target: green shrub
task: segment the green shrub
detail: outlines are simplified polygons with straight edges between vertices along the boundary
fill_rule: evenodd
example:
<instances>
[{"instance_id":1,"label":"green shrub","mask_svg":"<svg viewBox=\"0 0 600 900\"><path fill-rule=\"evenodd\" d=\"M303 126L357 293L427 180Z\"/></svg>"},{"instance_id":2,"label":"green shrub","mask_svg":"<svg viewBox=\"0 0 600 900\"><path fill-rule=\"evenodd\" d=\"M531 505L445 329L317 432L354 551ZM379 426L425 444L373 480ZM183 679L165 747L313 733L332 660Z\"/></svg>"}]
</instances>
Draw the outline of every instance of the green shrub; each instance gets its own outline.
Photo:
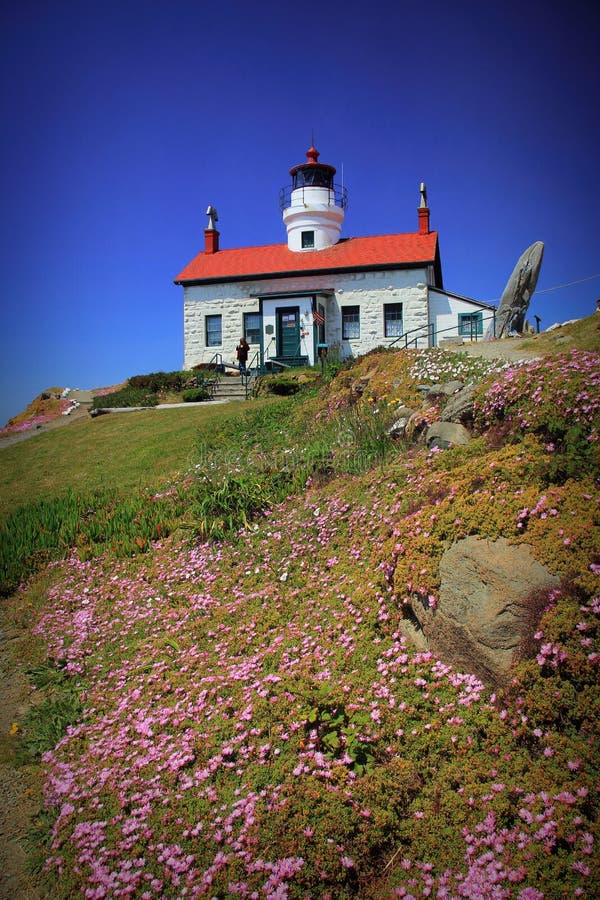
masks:
<instances>
[{"instance_id":1,"label":"green shrub","mask_svg":"<svg viewBox=\"0 0 600 900\"><path fill-rule=\"evenodd\" d=\"M186 390L183 392L182 397L184 402L201 402L210 399L210 392L205 388L199 387Z\"/></svg>"},{"instance_id":2,"label":"green shrub","mask_svg":"<svg viewBox=\"0 0 600 900\"><path fill-rule=\"evenodd\" d=\"M188 371L181 371L163 372L159 372L133 376L128 381L129 385L135 388L146 389L152 393L167 392L171 391L176 392L181 391L185 384L195 377L195 373Z\"/></svg>"},{"instance_id":3,"label":"green shrub","mask_svg":"<svg viewBox=\"0 0 600 900\"><path fill-rule=\"evenodd\" d=\"M99 409L129 407L143 407L156 406L158 403L158 397L147 389L129 385L122 389L107 395L94 397L92 405L92 409Z\"/></svg>"},{"instance_id":4,"label":"green shrub","mask_svg":"<svg viewBox=\"0 0 600 900\"><path fill-rule=\"evenodd\" d=\"M300 384L294 379L285 375L280 376L274 376L267 381L267 388L270 393L282 396L288 396L298 393L300 389Z\"/></svg>"}]
</instances>

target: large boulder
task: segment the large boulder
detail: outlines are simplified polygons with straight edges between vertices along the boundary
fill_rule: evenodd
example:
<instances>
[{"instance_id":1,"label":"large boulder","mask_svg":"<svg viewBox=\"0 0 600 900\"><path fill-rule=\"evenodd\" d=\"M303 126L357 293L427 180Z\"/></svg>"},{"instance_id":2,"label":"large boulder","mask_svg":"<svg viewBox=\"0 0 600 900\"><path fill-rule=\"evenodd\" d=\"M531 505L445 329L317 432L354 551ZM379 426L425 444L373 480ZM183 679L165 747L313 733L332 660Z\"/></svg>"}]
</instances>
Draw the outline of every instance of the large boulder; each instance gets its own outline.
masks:
<instances>
[{"instance_id":1,"label":"large boulder","mask_svg":"<svg viewBox=\"0 0 600 900\"><path fill-rule=\"evenodd\" d=\"M488 683L495 684L504 681L510 670L516 651L527 636L533 625L528 598L540 590L556 586L559 580L534 558L531 546L525 544L513 545L503 538L494 541L471 536L454 543L444 554L440 563L440 589L437 609L414 606L410 631L415 629L415 616L421 641L455 669L473 673Z\"/></svg>"},{"instance_id":2,"label":"large boulder","mask_svg":"<svg viewBox=\"0 0 600 900\"><path fill-rule=\"evenodd\" d=\"M495 319L495 323L491 322L485 334L485 341L506 336L512 333L522 333L524 326L525 318L531 298L535 290L542 262L544 247L543 242L538 241L526 249L519 259L504 290Z\"/></svg>"}]
</instances>

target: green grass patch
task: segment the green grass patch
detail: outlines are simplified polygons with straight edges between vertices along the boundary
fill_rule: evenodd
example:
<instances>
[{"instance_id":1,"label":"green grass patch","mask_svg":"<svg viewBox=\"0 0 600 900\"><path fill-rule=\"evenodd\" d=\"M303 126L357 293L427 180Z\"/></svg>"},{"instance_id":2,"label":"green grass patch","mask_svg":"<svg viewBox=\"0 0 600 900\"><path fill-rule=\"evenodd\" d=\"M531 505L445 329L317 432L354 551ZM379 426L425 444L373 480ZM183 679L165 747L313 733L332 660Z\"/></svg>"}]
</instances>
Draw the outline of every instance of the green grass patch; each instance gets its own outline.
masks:
<instances>
[{"instance_id":1,"label":"green grass patch","mask_svg":"<svg viewBox=\"0 0 600 900\"><path fill-rule=\"evenodd\" d=\"M243 403L231 403L222 405L146 411L113 416L109 415L73 423L0 450L0 515L5 514L16 507L45 498L63 496L71 491L90 492L109 487L118 491L156 484L176 478L190 466L198 434L219 432L221 422L238 415Z\"/></svg>"},{"instance_id":2,"label":"green grass patch","mask_svg":"<svg viewBox=\"0 0 600 900\"><path fill-rule=\"evenodd\" d=\"M122 495L106 490L87 495L69 493L62 497L46 499L17 508L0 523L0 596L10 593L23 578L37 570L43 563L66 555L75 546L81 559L85 560L109 549L118 557L135 555L148 550L152 541L168 536L177 524L183 512L183 496L180 489L173 488L162 494L155 494L148 490Z\"/></svg>"},{"instance_id":3,"label":"green grass patch","mask_svg":"<svg viewBox=\"0 0 600 900\"><path fill-rule=\"evenodd\" d=\"M519 346L528 351L534 351L540 354L557 353L572 349L585 350L600 352L600 315L595 314L575 321L555 329L538 334L520 342Z\"/></svg>"}]
</instances>

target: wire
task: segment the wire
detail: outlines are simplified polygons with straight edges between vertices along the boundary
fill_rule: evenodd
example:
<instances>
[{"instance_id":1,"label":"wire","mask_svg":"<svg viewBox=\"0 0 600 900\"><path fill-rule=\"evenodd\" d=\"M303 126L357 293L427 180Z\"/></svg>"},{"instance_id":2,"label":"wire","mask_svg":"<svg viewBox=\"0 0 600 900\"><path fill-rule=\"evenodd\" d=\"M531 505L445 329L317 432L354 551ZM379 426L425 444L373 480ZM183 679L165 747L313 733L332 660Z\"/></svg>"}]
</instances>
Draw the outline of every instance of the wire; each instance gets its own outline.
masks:
<instances>
[{"instance_id":1,"label":"wire","mask_svg":"<svg viewBox=\"0 0 600 900\"><path fill-rule=\"evenodd\" d=\"M571 286L598 278L600 278L600 274L596 274L588 277L557 286L534 292L537 294L541 294Z\"/></svg>"},{"instance_id":2,"label":"wire","mask_svg":"<svg viewBox=\"0 0 600 900\"><path fill-rule=\"evenodd\" d=\"M532 296L532 297L541 294L554 291L599 278L600 278L600 274L590 276L567 283L552 287L540 290L536 290ZM493 298L495 299L485 302L499 302L502 298Z\"/></svg>"}]
</instances>

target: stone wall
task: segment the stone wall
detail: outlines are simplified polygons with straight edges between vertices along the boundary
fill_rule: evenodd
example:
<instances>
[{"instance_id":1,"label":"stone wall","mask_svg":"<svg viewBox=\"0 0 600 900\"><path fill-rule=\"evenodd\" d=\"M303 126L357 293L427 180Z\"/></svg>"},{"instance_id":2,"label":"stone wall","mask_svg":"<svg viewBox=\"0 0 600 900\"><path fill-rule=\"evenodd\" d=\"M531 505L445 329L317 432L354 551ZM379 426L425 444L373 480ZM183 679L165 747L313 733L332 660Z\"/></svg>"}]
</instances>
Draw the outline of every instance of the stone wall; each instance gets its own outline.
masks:
<instances>
[{"instance_id":1,"label":"stone wall","mask_svg":"<svg viewBox=\"0 0 600 900\"><path fill-rule=\"evenodd\" d=\"M333 291L333 295L322 301L326 310L326 339L330 346L338 345L344 357L362 354L377 346L391 344L393 339L384 337L384 303L403 303L403 329L405 333L428 324L428 305L426 281L427 274L425 268L419 269L383 271L267 279L260 281L236 282L221 284L189 286L184 288L184 367L188 368L198 363L207 362L218 352L229 362L235 361L235 348L243 332L243 312L259 312L260 304L257 295L311 291ZM358 339L342 340L342 318L341 309L345 306L360 306L360 335ZM206 347L206 315L222 315L222 344L218 347ZM426 328L423 327L420 346L427 346ZM260 348L257 344L251 346L251 356Z\"/></svg>"}]
</instances>

